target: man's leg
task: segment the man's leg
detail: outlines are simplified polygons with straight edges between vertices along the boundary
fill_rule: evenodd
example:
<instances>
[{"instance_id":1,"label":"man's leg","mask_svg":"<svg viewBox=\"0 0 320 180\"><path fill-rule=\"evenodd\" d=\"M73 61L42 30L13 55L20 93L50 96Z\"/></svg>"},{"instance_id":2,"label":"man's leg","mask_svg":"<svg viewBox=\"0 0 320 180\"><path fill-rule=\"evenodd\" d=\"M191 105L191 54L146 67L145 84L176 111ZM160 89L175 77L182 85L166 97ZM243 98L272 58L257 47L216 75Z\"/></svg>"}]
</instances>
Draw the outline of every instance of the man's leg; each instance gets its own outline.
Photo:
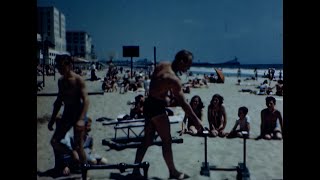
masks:
<instances>
[{"instance_id":1,"label":"man's leg","mask_svg":"<svg viewBox=\"0 0 320 180\"><path fill-rule=\"evenodd\" d=\"M154 138L155 132L155 128L152 122L145 122L146 124L144 130L144 136L143 140L141 144L137 149L136 153L135 162L133 163L141 163L148 148L152 143ZM139 168L134 168L133 173L134 174L140 174ZM151 120L147 120L145 121L149 121Z\"/></svg>"},{"instance_id":2,"label":"man's leg","mask_svg":"<svg viewBox=\"0 0 320 180\"><path fill-rule=\"evenodd\" d=\"M85 129L85 124L84 120L79 120L76 124L74 128L74 140L76 151L78 152L79 158L81 165L88 162L87 161L87 160L83 146L84 145Z\"/></svg>"},{"instance_id":3,"label":"man's leg","mask_svg":"<svg viewBox=\"0 0 320 180\"><path fill-rule=\"evenodd\" d=\"M172 143L171 132L170 128L170 124L168 116L165 114L154 117L152 120L152 123L154 123L156 130L162 141L162 150L163 156L169 170L170 176L171 177L177 177L181 176L182 173L178 172L175 167L173 160Z\"/></svg>"},{"instance_id":4,"label":"man's leg","mask_svg":"<svg viewBox=\"0 0 320 180\"><path fill-rule=\"evenodd\" d=\"M69 130L71 127L64 125L62 125L59 123L56 124L56 129L50 141L51 144L54 152L55 160L55 168L59 168L59 160L57 159L61 158L62 155L67 153L67 149L60 141L64 138L66 134Z\"/></svg>"}]
</instances>

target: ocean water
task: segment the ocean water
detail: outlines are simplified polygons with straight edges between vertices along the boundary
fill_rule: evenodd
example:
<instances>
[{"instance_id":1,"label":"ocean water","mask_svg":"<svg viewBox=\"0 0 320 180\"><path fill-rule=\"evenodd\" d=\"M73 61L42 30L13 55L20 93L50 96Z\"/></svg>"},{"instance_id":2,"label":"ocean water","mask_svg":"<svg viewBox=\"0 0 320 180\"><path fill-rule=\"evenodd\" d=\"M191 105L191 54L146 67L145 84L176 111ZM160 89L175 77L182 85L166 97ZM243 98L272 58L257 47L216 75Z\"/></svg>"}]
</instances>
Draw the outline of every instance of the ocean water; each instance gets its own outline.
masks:
<instances>
[{"instance_id":1,"label":"ocean water","mask_svg":"<svg viewBox=\"0 0 320 180\"><path fill-rule=\"evenodd\" d=\"M275 68L275 75L276 79L278 79L281 71L282 77L283 78L285 73L283 71L283 64L245 64L239 66L241 71L241 78L248 77L255 77L254 70L256 67L258 72L258 77L262 77L268 73L268 68ZM216 73L213 67L192 67L192 65L188 72L192 72L194 76L195 75L201 75L205 74L209 75L212 73L216 74ZM238 67L225 67L221 68L219 67L215 67L216 68L221 69L223 73L226 77L236 77L237 75Z\"/></svg>"}]
</instances>

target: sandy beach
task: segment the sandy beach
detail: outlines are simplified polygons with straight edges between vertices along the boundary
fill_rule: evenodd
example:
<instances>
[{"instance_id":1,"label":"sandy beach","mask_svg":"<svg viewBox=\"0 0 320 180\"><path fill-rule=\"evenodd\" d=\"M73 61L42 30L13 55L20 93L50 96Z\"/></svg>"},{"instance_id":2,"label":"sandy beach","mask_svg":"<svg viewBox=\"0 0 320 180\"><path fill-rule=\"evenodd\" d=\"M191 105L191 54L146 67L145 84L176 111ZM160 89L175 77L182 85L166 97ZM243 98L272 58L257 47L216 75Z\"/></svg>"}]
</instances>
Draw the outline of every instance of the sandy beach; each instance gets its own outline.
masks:
<instances>
[{"instance_id":1,"label":"sandy beach","mask_svg":"<svg viewBox=\"0 0 320 180\"><path fill-rule=\"evenodd\" d=\"M209 83L208 88L191 88L191 94L185 94L186 98L190 100L195 95L199 95L205 105L204 112L204 126L208 127L207 112L207 108L213 95L217 93L224 97L224 104L227 114L227 125L225 131L229 133L238 117L237 113L239 107L246 106L249 110L248 114L251 119L251 130L250 135L253 139L258 136L260 132L260 111L266 107L265 102L266 95L257 95L238 91L244 89L258 90L254 88L262 83L264 79L243 81L243 85L236 85L237 81L237 77L226 77L224 84ZM116 119L119 114L129 114L130 107L127 102L133 100L137 93L135 92L128 92L124 94L119 94L119 88L117 92L105 93L102 95L89 95L90 104L88 114L93 120L91 135L94 137L94 148L97 153L107 158L110 164L115 164L123 162L130 164L134 162L136 148L130 148L119 151L111 149L101 143L103 139L114 137L114 131L113 126L103 126L101 122L95 120L101 117L105 117ZM246 145L246 163L250 173L250 180L260 180L283 179L283 140L258 140L248 139ZM180 136L183 140L182 144L172 144L175 165L178 170L187 173L191 179L227 179L231 180L236 179L236 171L210 171L210 177L200 176L200 171L204 157L204 138L191 136L187 134ZM53 131L48 131L47 124L52 112L55 96L37 96L37 171L42 172L54 168L54 156L50 141ZM208 161L210 165L225 166L234 166L243 161L243 140L239 138L232 139L220 138L208 138ZM150 162L149 175L149 179L168 179L169 173L166 165L162 156L162 151L160 146L150 146L143 160ZM123 173L116 169L108 169L106 170L90 170L89 175L91 179L119 179L132 171L129 169ZM57 92L57 79L61 76L57 73L55 78L47 75L44 89L38 93L44 93ZM86 81L87 88L89 92L100 91L102 82L98 81ZM274 96L276 99L276 108L283 114L283 97L279 96ZM176 124L171 124L171 134L175 137L179 137L177 131L181 129L181 123ZM51 177L37 176L37 180L55 179ZM98 72L98 77L103 77L107 71L103 70ZM118 136L125 136L120 130ZM277 82L272 81L271 87ZM43 76L38 76L39 80ZM63 107L59 112L62 113Z\"/></svg>"}]
</instances>

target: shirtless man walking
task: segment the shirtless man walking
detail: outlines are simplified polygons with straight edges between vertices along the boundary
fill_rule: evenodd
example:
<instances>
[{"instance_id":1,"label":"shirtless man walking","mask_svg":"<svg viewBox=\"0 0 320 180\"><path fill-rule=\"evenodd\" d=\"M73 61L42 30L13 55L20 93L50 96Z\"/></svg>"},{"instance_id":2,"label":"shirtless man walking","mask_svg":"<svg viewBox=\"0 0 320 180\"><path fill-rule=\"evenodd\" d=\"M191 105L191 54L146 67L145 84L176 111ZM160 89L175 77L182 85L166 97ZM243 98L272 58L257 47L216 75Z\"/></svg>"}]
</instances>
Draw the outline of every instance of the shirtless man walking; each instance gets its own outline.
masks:
<instances>
[{"instance_id":1,"label":"shirtless man walking","mask_svg":"<svg viewBox=\"0 0 320 180\"><path fill-rule=\"evenodd\" d=\"M50 142L53 148L55 156L65 149L65 148L60 141L64 138L66 134L73 126L74 132L76 151L78 152L81 165L86 163L86 157L83 148L84 139L85 135L85 121L87 121L86 112L87 114L89 103L88 95L87 93L85 83L81 76L72 71L72 58L68 55L57 55L55 61L56 59L56 66L59 72L62 76L58 81L58 94L56 99L54 103L54 106L51 118L48 124L48 128L51 132L53 129L53 125L56 121L56 129L54 133ZM57 119L56 117L62 105L64 105L64 109L63 114L61 119Z\"/></svg>"},{"instance_id":2,"label":"shirtless man walking","mask_svg":"<svg viewBox=\"0 0 320 180\"><path fill-rule=\"evenodd\" d=\"M177 171L173 161L172 143L169 119L164 108L169 105L167 104L168 92L173 95L176 102L183 109L190 120L194 121L195 126L198 131L204 130L200 120L196 115L184 97L180 80L176 73L181 72L185 72L191 67L193 56L191 52L184 50L182 50L177 53L173 62L172 63L166 62L162 62L157 65L151 77L149 95L144 104L145 125L144 130L145 134L144 139L141 145L137 150L136 154L135 163L141 163L148 148L152 143L156 131L162 140L162 148L163 156L169 170L170 178L177 179L181 179L188 178L188 175ZM138 167L132 171L134 176L141 176Z\"/></svg>"}]
</instances>

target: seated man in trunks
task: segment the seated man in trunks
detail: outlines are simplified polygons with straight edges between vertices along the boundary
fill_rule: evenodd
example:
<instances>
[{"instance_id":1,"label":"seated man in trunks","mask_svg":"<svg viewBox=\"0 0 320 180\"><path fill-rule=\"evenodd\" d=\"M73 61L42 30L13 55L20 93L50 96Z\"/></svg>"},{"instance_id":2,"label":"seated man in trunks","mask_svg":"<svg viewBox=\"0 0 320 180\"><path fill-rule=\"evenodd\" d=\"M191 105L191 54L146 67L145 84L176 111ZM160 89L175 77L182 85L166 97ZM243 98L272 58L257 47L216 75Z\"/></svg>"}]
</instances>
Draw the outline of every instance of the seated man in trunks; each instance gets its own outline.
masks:
<instances>
[{"instance_id":1,"label":"seated man in trunks","mask_svg":"<svg viewBox=\"0 0 320 180\"><path fill-rule=\"evenodd\" d=\"M89 102L88 96L86 88L85 83L81 76L72 71L72 60L71 56L67 55L57 55L55 60L57 69L62 76L58 81L58 94L56 99L54 103L54 106L51 118L48 124L48 128L51 132L53 129L53 124L55 123L57 115L62 105L64 105L64 110L61 119L58 120L61 122L56 122L60 126L57 126L51 140L51 144L55 155L63 149L63 145L60 141L64 138L67 132L73 127L74 131L75 139L75 143L76 149L79 155L81 165L82 164L86 163L86 158L85 153L83 147L85 132L85 128L86 114L88 110Z\"/></svg>"},{"instance_id":2,"label":"seated man in trunks","mask_svg":"<svg viewBox=\"0 0 320 180\"><path fill-rule=\"evenodd\" d=\"M273 138L274 139L282 139L283 121L282 117L281 112L276 109L275 110L276 100L274 97L270 96L269 96L267 97L266 98L266 104L267 108L263 109L261 112L261 132L259 137L257 138L263 138L269 140ZM279 126L280 124L280 128Z\"/></svg>"},{"instance_id":3,"label":"seated man in trunks","mask_svg":"<svg viewBox=\"0 0 320 180\"><path fill-rule=\"evenodd\" d=\"M170 178L179 179L183 179L190 176L180 172L176 169L173 161L172 144L172 138L170 132L170 122L165 109L168 105L167 97L169 90L171 95L173 95L177 104L182 107L190 121L192 121L195 127L198 131L202 132L203 128L201 124L201 120L195 114L190 106L187 102L182 91L182 85L178 76L177 73L181 72L185 72L191 67L193 56L191 52L184 50L182 50L177 53L173 62L172 63L166 62L162 62L157 65L151 77L149 95L144 104L145 125L144 130L145 134L144 139L141 145L137 150L136 154L135 163L141 163L148 148L152 143L156 131L162 140L162 150L164 159L169 170ZM138 167L133 170L132 176L136 177L141 176Z\"/></svg>"}]
</instances>

